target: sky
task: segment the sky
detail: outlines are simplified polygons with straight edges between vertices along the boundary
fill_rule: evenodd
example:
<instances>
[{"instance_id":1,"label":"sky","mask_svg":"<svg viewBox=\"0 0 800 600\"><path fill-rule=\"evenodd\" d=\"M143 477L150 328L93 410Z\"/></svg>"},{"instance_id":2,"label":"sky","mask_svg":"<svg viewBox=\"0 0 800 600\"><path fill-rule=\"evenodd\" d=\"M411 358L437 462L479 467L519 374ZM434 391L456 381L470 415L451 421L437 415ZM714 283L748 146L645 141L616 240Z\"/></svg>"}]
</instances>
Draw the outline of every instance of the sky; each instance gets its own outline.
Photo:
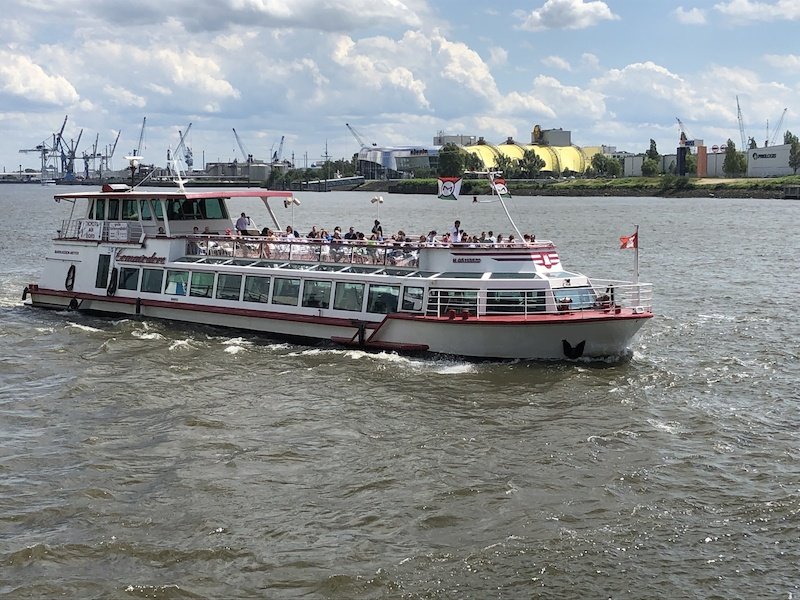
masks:
<instances>
[{"instance_id":1,"label":"sky","mask_svg":"<svg viewBox=\"0 0 800 600\"><path fill-rule=\"evenodd\" d=\"M741 147L737 95L746 135L762 145L774 136L781 144L784 130L800 133L800 47L795 40L800 20L800 0L502 0L490 3L458 0L156 0L3 0L3 18L0 22L0 166L7 171L40 166L38 154L18 152L51 139L68 117L63 136L81 153L109 149L120 132L113 167L124 168L124 156L137 147L146 116L141 153L147 163L166 165L166 155L192 123L187 138L196 162L243 160L234 127L246 152L267 161L284 136L283 156L302 168L326 156L350 159L362 142L379 146L432 145L436 133L475 135L497 144L510 137L528 144L534 124L572 131L572 143L582 146L608 145L633 153L646 151L652 138L661 153L673 152L680 136L679 118L689 139L703 139L708 147L731 140Z\"/></svg>"}]
</instances>

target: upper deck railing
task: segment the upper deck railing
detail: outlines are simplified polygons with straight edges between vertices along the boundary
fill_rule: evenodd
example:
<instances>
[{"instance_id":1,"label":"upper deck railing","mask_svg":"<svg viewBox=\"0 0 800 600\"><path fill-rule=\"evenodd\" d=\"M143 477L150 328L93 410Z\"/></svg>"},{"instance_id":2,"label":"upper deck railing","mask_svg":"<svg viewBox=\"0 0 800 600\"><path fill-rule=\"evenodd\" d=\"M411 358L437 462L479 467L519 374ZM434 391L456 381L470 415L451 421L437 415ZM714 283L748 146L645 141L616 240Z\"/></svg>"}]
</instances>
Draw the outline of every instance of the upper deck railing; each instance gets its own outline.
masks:
<instances>
[{"instance_id":1,"label":"upper deck railing","mask_svg":"<svg viewBox=\"0 0 800 600\"><path fill-rule=\"evenodd\" d=\"M79 220L63 220L61 226L57 231L57 239L71 239L84 241L134 243L142 238L143 230L142 223L135 221L95 221L83 219Z\"/></svg>"}]
</instances>

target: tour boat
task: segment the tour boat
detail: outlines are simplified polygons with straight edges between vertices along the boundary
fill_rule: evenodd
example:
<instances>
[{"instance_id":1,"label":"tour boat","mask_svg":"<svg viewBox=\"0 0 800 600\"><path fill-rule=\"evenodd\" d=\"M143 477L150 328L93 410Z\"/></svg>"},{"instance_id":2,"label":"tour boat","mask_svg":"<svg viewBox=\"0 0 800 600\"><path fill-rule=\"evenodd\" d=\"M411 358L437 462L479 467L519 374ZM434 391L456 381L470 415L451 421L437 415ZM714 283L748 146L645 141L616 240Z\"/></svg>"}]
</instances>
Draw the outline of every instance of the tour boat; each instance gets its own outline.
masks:
<instances>
[{"instance_id":1,"label":"tour boat","mask_svg":"<svg viewBox=\"0 0 800 600\"><path fill-rule=\"evenodd\" d=\"M56 194L54 198L72 209L57 231L39 282L27 285L22 296L35 307L168 320L245 330L304 343L328 343L363 349L456 356L471 359L522 359L527 360L604 359L629 357L632 340L647 319L652 317L652 284L595 279L564 268L554 242L542 240L517 245L477 244L446 244L424 241L309 240L279 233L264 237L256 230L237 231L228 205L231 199L260 198L277 232L282 231L270 202L298 203L291 192L262 189L145 191L120 185L105 185L98 191Z\"/></svg>"}]
</instances>

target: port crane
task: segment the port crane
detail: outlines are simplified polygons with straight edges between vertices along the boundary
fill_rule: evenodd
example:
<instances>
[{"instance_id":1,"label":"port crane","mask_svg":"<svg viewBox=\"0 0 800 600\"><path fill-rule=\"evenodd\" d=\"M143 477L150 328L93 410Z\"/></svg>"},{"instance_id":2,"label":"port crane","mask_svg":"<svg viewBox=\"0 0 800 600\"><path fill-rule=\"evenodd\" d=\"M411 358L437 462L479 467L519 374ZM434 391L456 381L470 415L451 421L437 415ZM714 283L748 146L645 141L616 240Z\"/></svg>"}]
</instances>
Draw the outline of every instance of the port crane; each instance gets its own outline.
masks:
<instances>
[{"instance_id":1,"label":"port crane","mask_svg":"<svg viewBox=\"0 0 800 600\"><path fill-rule=\"evenodd\" d=\"M20 149L18 153L35 153L39 154L41 163L41 177L43 181L46 177L46 172L51 168L55 177L57 173L57 161L61 144L61 140L68 117L67 114L58 133L52 133L52 142L45 140L33 148ZM52 160L52 165L47 164Z\"/></svg>"},{"instance_id":2,"label":"port crane","mask_svg":"<svg viewBox=\"0 0 800 600\"><path fill-rule=\"evenodd\" d=\"M361 136L356 131L349 123L346 123L346 126L350 132L359 144L362 149L370 147L369 145L365 143ZM371 144L372 148L377 146L377 144L373 142Z\"/></svg>"},{"instance_id":3,"label":"port crane","mask_svg":"<svg viewBox=\"0 0 800 600\"><path fill-rule=\"evenodd\" d=\"M234 127L233 129L233 133L238 146L247 164L253 163L254 159L252 154L248 153L245 149L244 145Z\"/></svg>"},{"instance_id":4,"label":"port crane","mask_svg":"<svg viewBox=\"0 0 800 600\"><path fill-rule=\"evenodd\" d=\"M769 121L767 121L766 129L767 133L767 137L765 141L765 146L771 146L775 145L778 135L788 108L784 108L784 110L779 120L777 125L774 130L773 134L770 138L769 131Z\"/></svg>"},{"instance_id":5,"label":"port crane","mask_svg":"<svg viewBox=\"0 0 800 600\"><path fill-rule=\"evenodd\" d=\"M99 133L98 133L94 142L91 149L91 153L87 153L85 149L82 154L82 159L84 162L84 176L87 180L89 177L89 161L91 160L93 164L92 165L93 171L96 167L96 158L102 158L102 154L97 151L99 140Z\"/></svg>"},{"instance_id":6,"label":"port crane","mask_svg":"<svg viewBox=\"0 0 800 600\"><path fill-rule=\"evenodd\" d=\"M278 148L272 155L272 163L279 163L282 159L285 137L286 136L282 135L279 143Z\"/></svg>"}]
</instances>

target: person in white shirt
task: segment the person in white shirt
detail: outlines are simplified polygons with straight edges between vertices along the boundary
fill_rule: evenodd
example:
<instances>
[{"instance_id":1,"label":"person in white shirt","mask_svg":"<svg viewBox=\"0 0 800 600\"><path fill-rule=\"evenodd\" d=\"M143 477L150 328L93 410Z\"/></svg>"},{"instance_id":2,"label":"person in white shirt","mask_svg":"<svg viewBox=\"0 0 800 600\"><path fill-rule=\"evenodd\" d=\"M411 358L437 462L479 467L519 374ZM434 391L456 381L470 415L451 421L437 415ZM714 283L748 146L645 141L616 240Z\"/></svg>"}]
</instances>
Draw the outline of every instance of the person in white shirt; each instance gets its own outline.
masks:
<instances>
[{"instance_id":1,"label":"person in white shirt","mask_svg":"<svg viewBox=\"0 0 800 600\"><path fill-rule=\"evenodd\" d=\"M460 224L461 226L460 220L455 220L454 225L450 231L450 243L461 243L461 233Z\"/></svg>"}]
</instances>

